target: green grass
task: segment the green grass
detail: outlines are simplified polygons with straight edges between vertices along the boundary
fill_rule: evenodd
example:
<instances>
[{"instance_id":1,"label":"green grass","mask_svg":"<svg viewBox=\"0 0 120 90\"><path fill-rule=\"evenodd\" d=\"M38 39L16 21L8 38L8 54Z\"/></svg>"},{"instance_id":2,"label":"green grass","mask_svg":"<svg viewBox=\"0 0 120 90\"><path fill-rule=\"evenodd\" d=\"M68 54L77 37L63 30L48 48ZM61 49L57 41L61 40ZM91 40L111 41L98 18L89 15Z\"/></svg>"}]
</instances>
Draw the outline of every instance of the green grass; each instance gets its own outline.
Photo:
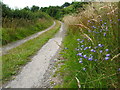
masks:
<instances>
[{"instance_id":1,"label":"green grass","mask_svg":"<svg viewBox=\"0 0 120 90\"><path fill-rule=\"evenodd\" d=\"M42 19L34 21L32 21L21 19L14 19L13 22L10 22L9 18L8 20L7 18L6 23L4 23L5 21L2 23L4 24L8 26L9 27L4 26L0 31L2 33L2 37L0 43L2 40L2 45L6 45L7 44L15 41L18 40L22 39L33 34L43 30L47 28L53 24L53 20L52 19L48 20L46 19Z\"/></svg>"},{"instance_id":2,"label":"green grass","mask_svg":"<svg viewBox=\"0 0 120 90\"><path fill-rule=\"evenodd\" d=\"M106 15L106 11L103 11L102 9L102 14L100 19L97 19L100 21L95 22L91 20L91 19L84 15L81 16L82 18L82 25L84 24L86 26L82 26L78 25L68 26L67 36L65 38L63 43L64 47L66 47L69 49L64 49L61 51L61 55L64 59L64 65L61 66L60 70L57 71L61 76L63 80L63 83L59 85L58 85L54 87L61 88L80 88L77 86L81 86L81 88L120 88L119 81L120 75L120 71L117 69L120 69L119 65L120 61L119 55L119 45L118 45L120 42L118 41L119 35L118 36L120 26L119 26L118 22L117 11L114 12L110 17ZM106 54L110 54L109 59L107 60L105 60ZM92 47L85 50L84 51L85 47ZM93 56L92 60L89 60L87 59ZM101 44L105 46L103 46L101 47L97 45ZM95 51L96 52L92 52L91 49L94 49ZM81 53L82 53L82 56L76 54ZM85 55L88 57L86 58L84 58L83 55ZM92 28L91 26L95 26L97 28ZM92 22L91 23L87 21L89 20ZM104 52L100 53L100 51L101 50ZM109 49L109 51L106 51L106 49ZM84 27L87 27L89 27L87 29ZM104 34L104 33L106 33L105 37ZM84 45L84 47L80 46L83 45ZM82 61L82 63L78 62L81 61ZM79 17L78 15L78 19L79 21ZM116 6L116 4L113 5ZM73 20L72 20L72 21L76 22ZM112 21L112 22L110 21L111 19ZM104 25L104 26L101 25L105 24ZM99 30L103 29L102 30L102 31ZM116 58L113 57L117 56L116 57ZM100 10L99 13L101 12ZM80 24L81 24L81 23L77 23ZM81 41L84 40L83 42Z\"/></svg>"},{"instance_id":3,"label":"green grass","mask_svg":"<svg viewBox=\"0 0 120 90\"><path fill-rule=\"evenodd\" d=\"M42 34L38 37L34 39L30 40L23 44L9 51L8 54L7 54L3 56L2 57L2 74L3 78L2 76L3 83L4 83L12 78L11 77L11 76L16 75L20 68L20 67L24 65L31 60L30 57L31 56L35 54L50 38L52 38L59 29L60 27L60 23L57 21L55 26L50 30Z\"/></svg>"}]
</instances>

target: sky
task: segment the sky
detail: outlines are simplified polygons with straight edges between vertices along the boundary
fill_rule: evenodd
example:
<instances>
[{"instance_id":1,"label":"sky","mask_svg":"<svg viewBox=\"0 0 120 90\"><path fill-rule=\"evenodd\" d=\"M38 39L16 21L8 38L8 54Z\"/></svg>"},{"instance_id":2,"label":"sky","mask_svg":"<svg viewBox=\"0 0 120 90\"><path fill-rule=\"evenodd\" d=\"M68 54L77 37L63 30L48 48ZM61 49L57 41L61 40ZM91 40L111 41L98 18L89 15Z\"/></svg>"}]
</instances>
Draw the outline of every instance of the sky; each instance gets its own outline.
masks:
<instances>
[{"instance_id":1,"label":"sky","mask_svg":"<svg viewBox=\"0 0 120 90\"><path fill-rule=\"evenodd\" d=\"M70 2L75 1L73 0L2 0L3 3L8 5L9 7L14 9L17 8L21 9L27 6L30 7L32 7L34 5L41 7L55 6L58 6L56 5L60 6L64 4L66 2L72 3ZM78 0L76 0L76 1L80 1Z\"/></svg>"}]
</instances>

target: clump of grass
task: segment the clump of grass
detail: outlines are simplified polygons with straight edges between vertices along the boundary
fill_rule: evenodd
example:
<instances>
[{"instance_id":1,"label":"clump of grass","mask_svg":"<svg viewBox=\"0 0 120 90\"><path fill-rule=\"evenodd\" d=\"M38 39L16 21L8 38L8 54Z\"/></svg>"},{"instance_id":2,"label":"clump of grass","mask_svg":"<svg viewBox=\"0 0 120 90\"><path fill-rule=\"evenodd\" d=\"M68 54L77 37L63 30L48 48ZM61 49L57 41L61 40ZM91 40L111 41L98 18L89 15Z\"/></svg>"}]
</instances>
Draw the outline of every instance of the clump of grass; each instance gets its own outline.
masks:
<instances>
[{"instance_id":1,"label":"clump of grass","mask_svg":"<svg viewBox=\"0 0 120 90\"><path fill-rule=\"evenodd\" d=\"M22 39L37 32L41 31L45 29L51 25L53 24L53 20L51 19L46 19L42 18L44 19L34 20L36 21L31 20L19 19L14 18L13 20L10 20L10 18L5 18L3 22L3 27L0 31L2 32L2 36L1 41L2 41L2 45L6 45L7 44L15 41L18 40Z\"/></svg>"},{"instance_id":2,"label":"clump of grass","mask_svg":"<svg viewBox=\"0 0 120 90\"><path fill-rule=\"evenodd\" d=\"M19 70L21 66L25 65L27 62L31 60L30 57L31 56L37 52L49 39L53 37L55 33L59 30L60 26L60 23L57 21L55 26L50 30L42 34L38 37L34 39L30 40L19 46L9 51L8 54L2 56L2 82L5 83L5 82L10 80L13 75L16 75Z\"/></svg>"},{"instance_id":3,"label":"clump of grass","mask_svg":"<svg viewBox=\"0 0 120 90\"><path fill-rule=\"evenodd\" d=\"M65 17L64 20L68 28L67 36L65 37L63 45L69 49L64 49L62 52L62 56L66 59L64 64L59 71L59 72L63 78L63 84L58 87L67 88L80 88L78 87L85 88L117 88L119 87L120 69L119 65L120 61L118 60L120 60L119 55L120 57L119 50L119 40L118 42L119 34L118 36L120 25L119 27L118 23L120 20L120 18L118 18L118 3L91 3L86 7L85 11L84 11L79 14L74 18L69 19L69 17ZM106 6L107 8L103 7Z\"/></svg>"}]
</instances>

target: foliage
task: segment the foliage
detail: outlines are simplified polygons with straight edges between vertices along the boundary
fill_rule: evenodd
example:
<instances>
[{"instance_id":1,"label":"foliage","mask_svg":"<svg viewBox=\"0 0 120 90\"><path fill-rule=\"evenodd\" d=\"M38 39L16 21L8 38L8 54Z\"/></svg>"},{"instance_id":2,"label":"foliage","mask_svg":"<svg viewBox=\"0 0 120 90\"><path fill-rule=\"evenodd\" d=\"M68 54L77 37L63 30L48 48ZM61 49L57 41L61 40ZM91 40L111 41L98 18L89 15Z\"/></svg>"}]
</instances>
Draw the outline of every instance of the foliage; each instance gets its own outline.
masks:
<instances>
[{"instance_id":1,"label":"foliage","mask_svg":"<svg viewBox=\"0 0 120 90\"><path fill-rule=\"evenodd\" d=\"M53 21L53 19L47 14L39 10L39 7L34 5L31 8L27 7L24 8L19 10L20 9L16 9L14 10L10 8L6 5L2 3L1 2L2 6L2 29L0 31L2 33L2 37L0 43L2 40L2 45L4 45L17 40L22 39L28 36L37 32L45 29L51 25L52 25Z\"/></svg>"},{"instance_id":2,"label":"foliage","mask_svg":"<svg viewBox=\"0 0 120 90\"><path fill-rule=\"evenodd\" d=\"M80 8L85 4L89 4L86 2L72 2L71 4L67 2L66 2L61 6L52 6L46 7L42 7L40 10L49 14L50 16L55 18L56 19L60 19L64 17L64 15L72 13L75 13L79 7Z\"/></svg>"},{"instance_id":3,"label":"foliage","mask_svg":"<svg viewBox=\"0 0 120 90\"><path fill-rule=\"evenodd\" d=\"M30 56L31 56L37 52L50 38L52 38L59 29L60 28L60 24L57 20L56 22L56 24L53 28L46 32L42 34L36 38L33 39L28 41L21 45L15 48L10 50L9 52L8 50L8 54L1 56L2 58L2 82L5 83L5 82L10 80L12 79L11 77L17 74L20 69L21 69L20 67L24 65L28 62L30 61Z\"/></svg>"},{"instance_id":4,"label":"foliage","mask_svg":"<svg viewBox=\"0 0 120 90\"><path fill-rule=\"evenodd\" d=\"M60 67L59 73L63 79L63 83L61 85L57 85L61 88L120 88L119 82L120 76L120 63L119 38L119 29L120 27L118 22L120 22L120 18L118 18L118 13L119 9L118 7L118 3L113 3L107 2L109 3L92 3L87 6L85 11L82 12L75 16L66 16L64 19L65 23L68 28L67 34L64 40L64 47L65 47L62 52L61 50L61 55L64 59L64 65Z\"/></svg>"}]
</instances>

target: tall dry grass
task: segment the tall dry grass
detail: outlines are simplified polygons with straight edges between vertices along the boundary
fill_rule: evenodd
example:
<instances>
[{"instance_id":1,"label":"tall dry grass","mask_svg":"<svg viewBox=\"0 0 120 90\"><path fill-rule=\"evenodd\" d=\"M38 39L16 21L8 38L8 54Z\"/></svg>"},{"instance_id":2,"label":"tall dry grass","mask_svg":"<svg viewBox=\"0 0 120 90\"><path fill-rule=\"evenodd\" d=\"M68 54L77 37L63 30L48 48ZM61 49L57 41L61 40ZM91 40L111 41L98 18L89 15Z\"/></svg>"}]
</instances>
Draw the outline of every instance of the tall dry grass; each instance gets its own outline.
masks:
<instances>
[{"instance_id":1,"label":"tall dry grass","mask_svg":"<svg viewBox=\"0 0 120 90\"><path fill-rule=\"evenodd\" d=\"M63 84L59 86L61 87L66 88L75 88L79 87L84 88L118 88L120 85L119 86L120 76L120 59L119 38L120 38L119 34L120 26L118 22L120 22L120 18L117 16L119 15L118 11L118 2L104 2L102 3L98 2L94 2L93 3L89 3L89 4L84 6L84 9L80 9L79 13L72 16L69 15L64 17L64 22L67 27L67 35L64 41L64 46L68 48L62 51L63 57L68 60L66 60L60 71L63 79Z\"/></svg>"}]
</instances>

